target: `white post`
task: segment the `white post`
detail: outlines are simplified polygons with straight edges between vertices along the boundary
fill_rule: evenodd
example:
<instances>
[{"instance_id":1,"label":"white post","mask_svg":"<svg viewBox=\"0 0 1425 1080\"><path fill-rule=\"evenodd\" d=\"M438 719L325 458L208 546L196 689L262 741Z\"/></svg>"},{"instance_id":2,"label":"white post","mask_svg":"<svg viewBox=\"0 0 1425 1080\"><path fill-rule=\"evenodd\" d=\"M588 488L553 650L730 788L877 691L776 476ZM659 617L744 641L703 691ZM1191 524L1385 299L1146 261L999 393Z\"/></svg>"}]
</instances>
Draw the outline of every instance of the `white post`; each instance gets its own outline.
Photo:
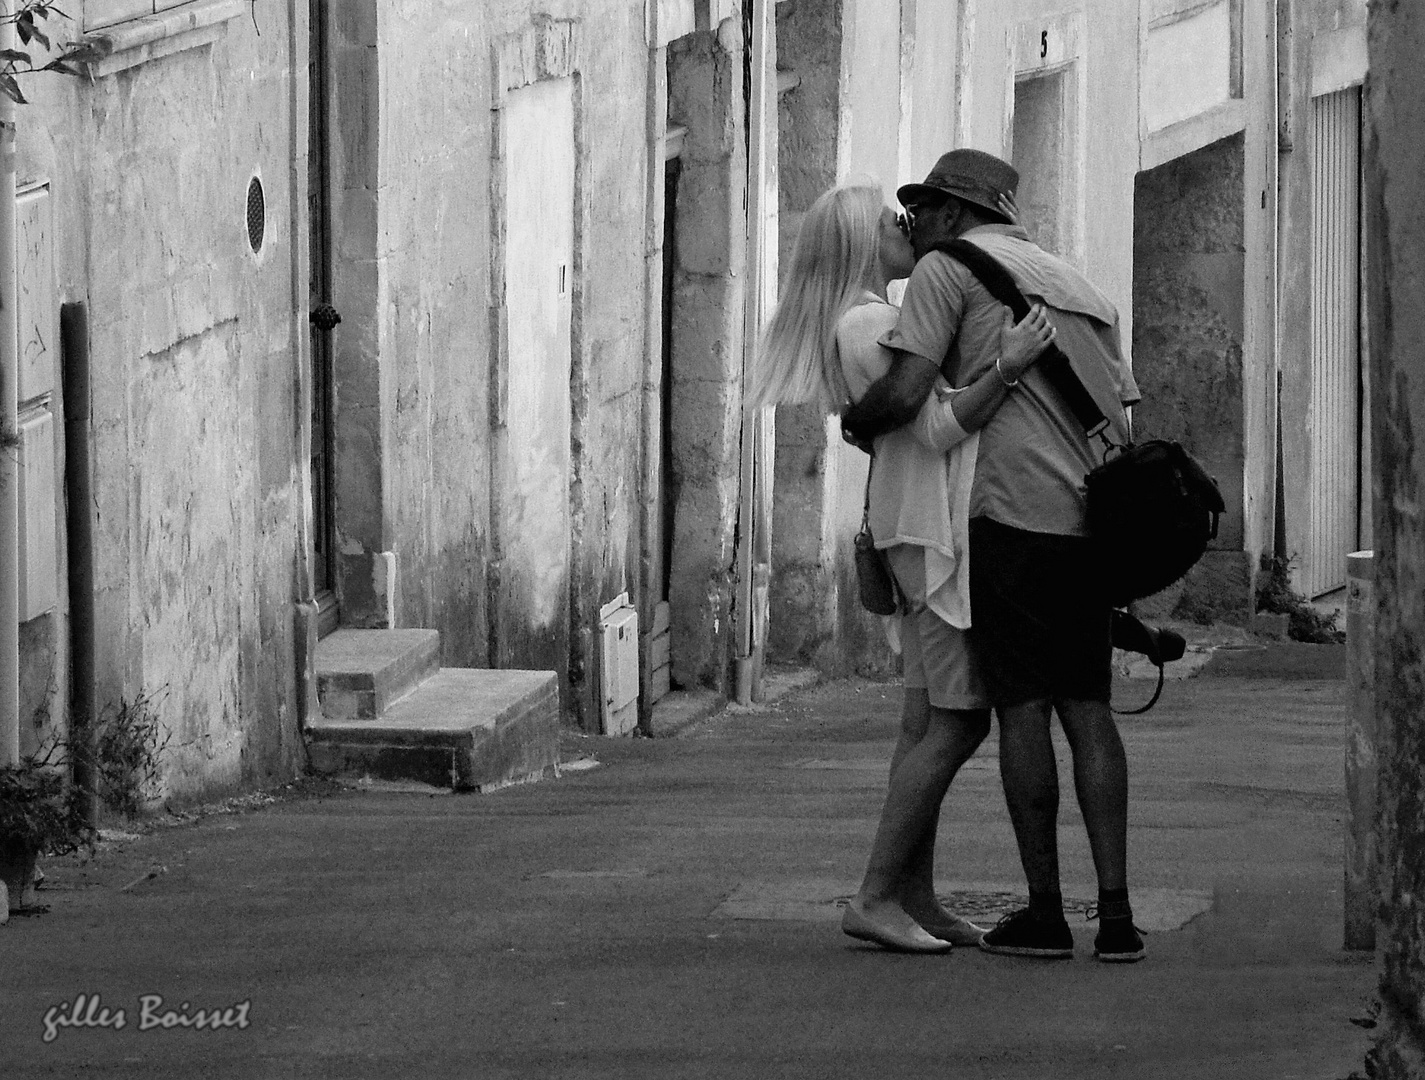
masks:
<instances>
[{"instance_id":1,"label":"white post","mask_svg":"<svg viewBox=\"0 0 1425 1080\"><path fill-rule=\"evenodd\" d=\"M13 764L19 759L19 731L18 474L16 450L0 453L0 765ZM15 167L16 105L8 96L0 93L0 429L7 435L18 435L18 373L15 260ZM0 50L16 47L13 21L0 22ZM10 13L10 5L6 3L0 13Z\"/></svg>"}]
</instances>

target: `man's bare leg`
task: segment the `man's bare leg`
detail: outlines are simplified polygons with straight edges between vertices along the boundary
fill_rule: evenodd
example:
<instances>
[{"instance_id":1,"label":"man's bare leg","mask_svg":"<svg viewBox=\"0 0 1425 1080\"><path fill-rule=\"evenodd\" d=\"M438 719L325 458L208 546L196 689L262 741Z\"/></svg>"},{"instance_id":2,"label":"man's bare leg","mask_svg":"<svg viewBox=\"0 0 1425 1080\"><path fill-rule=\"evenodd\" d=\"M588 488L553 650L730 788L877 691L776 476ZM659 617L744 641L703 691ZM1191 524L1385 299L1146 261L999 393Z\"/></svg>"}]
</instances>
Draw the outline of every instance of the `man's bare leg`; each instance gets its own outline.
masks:
<instances>
[{"instance_id":1,"label":"man's bare leg","mask_svg":"<svg viewBox=\"0 0 1425 1080\"><path fill-rule=\"evenodd\" d=\"M1059 798L1057 766L1049 728L1051 701L1037 700L999 709L1001 778L1006 800L1031 898L1059 894L1060 884L1057 839L1057 817Z\"/></svg>"},{"instance_id":2,"label":"man's bare leg","mask_svg":"<svg viewBox=\"0 0 1425 1080\"><path fill-rule=\"evenodd\" d=\"M985 935L979 946L992 953L1051 959L1071 959L1075 941L1064 917L1059 881L1057 835L1058 785L1056 761L1049 728L1051 702L1041 699L1000 709L1002 782L1029 890L1029 908L1011 913Z\"/></svg>"},{"instance_id":3,"label":"man's bare leg","mask_svg":"<svg viewBox=\"0 0 1425 1080\"><path fill-rule=\"evenodd\" d=\"M1100 890L1109 892L1126 888L1127 798L1127 768L1124 748L1108 702L1061 699L1056 705L1072 755L1076 793L1088 836Z\"/></svg>"}]
</instances>

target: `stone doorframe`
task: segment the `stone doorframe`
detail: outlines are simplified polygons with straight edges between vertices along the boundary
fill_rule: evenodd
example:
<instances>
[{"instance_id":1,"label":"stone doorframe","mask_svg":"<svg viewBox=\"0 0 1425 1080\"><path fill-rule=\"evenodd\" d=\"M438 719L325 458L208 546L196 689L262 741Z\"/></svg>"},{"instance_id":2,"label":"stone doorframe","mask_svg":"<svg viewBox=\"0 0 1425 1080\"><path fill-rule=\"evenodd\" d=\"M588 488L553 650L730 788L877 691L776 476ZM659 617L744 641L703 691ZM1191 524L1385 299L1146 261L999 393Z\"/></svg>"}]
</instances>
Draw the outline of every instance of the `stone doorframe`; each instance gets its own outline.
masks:
<instances>
[{"instance_id":1,"label":"stone doorframe","mask_svg":"<svg viewBox=\"0 0 1425 1080\"><path fill-rule=\"evenodd\" d=\"M395 557L386 528L385 448L389 438L389 410L382 405L394 395L393 374L383 362L384 312L388 269L379 247L380 154L378 17L376 0L345 0L351 6L345 18L332 18L330 32L332 153L330 187L333 220L343 222L332 238L332 293L344 319L333 343L332 380L338 407L333 413L333 450L334 582L344 625L367 628L395 627L397 607Z\"/></svg>"}]
</instances>

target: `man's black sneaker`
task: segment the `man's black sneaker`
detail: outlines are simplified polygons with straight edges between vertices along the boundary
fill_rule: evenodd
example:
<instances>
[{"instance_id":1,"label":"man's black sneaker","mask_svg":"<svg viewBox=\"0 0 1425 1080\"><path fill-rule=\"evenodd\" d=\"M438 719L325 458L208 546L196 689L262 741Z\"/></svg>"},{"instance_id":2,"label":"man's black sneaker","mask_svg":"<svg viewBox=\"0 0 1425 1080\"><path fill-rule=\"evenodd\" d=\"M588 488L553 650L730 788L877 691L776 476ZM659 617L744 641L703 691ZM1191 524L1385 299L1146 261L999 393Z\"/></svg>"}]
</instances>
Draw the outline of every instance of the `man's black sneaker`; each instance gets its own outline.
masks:
<instances>
[{"instance_id":1,"label":"man's black sneaker","mask_svg":"<svg viewBox=\"0 0 1425 1080\"><path fill-rule=\"evenodd\" d=\"M1100 927L1095 939L1094 956L1101 961L1111 963L1132 963L1146 958L1146 950L1139 930L1134 926L1131 915L1109 918L1099 918ZM1091 909L1087 917L1091 919L1098 917L1097 910Z\"/></svg>"},{"instance_id":2,"label":"man's black sneaker","mask_svg":"<svg viewBox=\"0 0 1425 1080\"><path fill-rule=\"evenodd\" d=\"M1027 908L1007 914L980 940L980 949L993 954L1051 959L1067 959L1073 956L1073 937L1068 925L1061 913L1056 920L1053 916L1041 916Z\"/></svg>"}]
</instances>

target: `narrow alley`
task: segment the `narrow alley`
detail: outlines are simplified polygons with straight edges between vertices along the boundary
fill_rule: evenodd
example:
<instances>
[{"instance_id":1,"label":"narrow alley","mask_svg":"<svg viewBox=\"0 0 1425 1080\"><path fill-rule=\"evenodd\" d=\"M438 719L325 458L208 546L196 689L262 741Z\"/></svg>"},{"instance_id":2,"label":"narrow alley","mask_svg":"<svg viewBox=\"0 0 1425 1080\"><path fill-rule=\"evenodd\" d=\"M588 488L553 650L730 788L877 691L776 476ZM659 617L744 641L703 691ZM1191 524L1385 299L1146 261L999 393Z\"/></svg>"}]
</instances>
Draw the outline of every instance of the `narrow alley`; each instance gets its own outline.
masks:
<instances>
[{"instance_id":1,"label":"narrow alley","mask_svg":"<svg viewBox=\"0 0 1425 1080\"><path fill-rule=\"evenodd\" d=\"M562 777L481 796L311 788L258 808L214 815L109 845L91 866L56 865L40 895L51 911L5 934L0 1026L7 1075L222 1078L443 1076L481 1078L895 1078L1346 1080L1365 1053L1375 976L1371 955L1341 949L1342 682L1339 647L1284 645L1214 658L1201 676L1171 684L1154 712L1122 723L1132 777L1130 864L1150 958L1129 968L1094 963L1082 909L1092 875L1078 814L1067 796L1061 822L1067 897L1079 950L1071 962L1015 960L958 948L944 956L895 956L841 935L837 907L854 892L882 797L900 697L895 683L833 681L752 710L728 710L671 738L626 740L566 735ZM948 902L991 921L1023 894L991 739L960 775L943 809L937 881ZM142 996L193 1012L251 1002L244 1030L139 1029ZM45 1014L83 993L128 1013L124 1030L62 1027L46 1042ZM1119 700L1138 701L1152 683L1120 682Z\"/></svg>"}]
</instances>

